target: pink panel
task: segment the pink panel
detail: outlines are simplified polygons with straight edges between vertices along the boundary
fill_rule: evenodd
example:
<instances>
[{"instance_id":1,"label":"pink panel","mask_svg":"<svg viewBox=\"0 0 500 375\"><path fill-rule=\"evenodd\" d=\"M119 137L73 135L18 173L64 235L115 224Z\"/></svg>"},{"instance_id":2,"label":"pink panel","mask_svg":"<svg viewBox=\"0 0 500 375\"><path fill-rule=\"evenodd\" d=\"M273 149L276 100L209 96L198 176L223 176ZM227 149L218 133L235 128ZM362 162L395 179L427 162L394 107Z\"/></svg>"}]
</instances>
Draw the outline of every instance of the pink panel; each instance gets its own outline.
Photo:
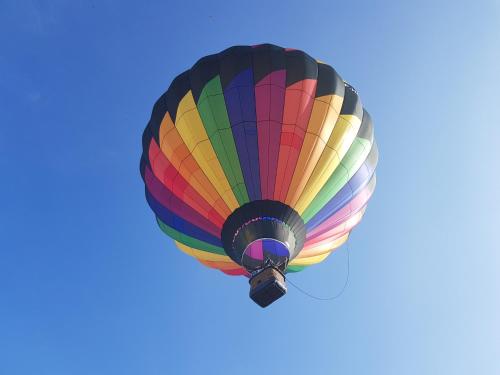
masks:
<instances>
[{"instance_id":1,"label":"pink panel","mask_svg":"<svg viewBox=\"0 0 500 375\"><path fill-rule=\"evenodd\" d=\"M251 244L248 247L245 251L246 254L253 259L262 260L264 259L263 252L263 245L262 241L258 240L256 241L255 241Z\"/></svg>"},{"instance_id":2,"label":"pink panel","mask_svg":"<svg viewBox=\"0 0 500 375\"><path fill-rule=\"evenodd\" d=\"M343 207L333 215L317 227L310 231L307 235L307 240L311 239L322 234L339 225L343 222L347 220L352 214L357 212L364 207L367 203L373 192L371 187L368 184L364 189L351 200L348 204Z\"/></svg>"},{"instance_id":3,"label":"pink panel","mask_svg":"<svg viewBox=\"0 0 500 375\"><path fill-rule=\"evenodd\" d=\"M281 123L283 115L286 77L286 70L279 70L268 75L256 84L255 89L258 140L259 150L259 160L261 180L262 199L273 199L279 150L279 145L281 133Z\"/></svg>"}]
</instances>

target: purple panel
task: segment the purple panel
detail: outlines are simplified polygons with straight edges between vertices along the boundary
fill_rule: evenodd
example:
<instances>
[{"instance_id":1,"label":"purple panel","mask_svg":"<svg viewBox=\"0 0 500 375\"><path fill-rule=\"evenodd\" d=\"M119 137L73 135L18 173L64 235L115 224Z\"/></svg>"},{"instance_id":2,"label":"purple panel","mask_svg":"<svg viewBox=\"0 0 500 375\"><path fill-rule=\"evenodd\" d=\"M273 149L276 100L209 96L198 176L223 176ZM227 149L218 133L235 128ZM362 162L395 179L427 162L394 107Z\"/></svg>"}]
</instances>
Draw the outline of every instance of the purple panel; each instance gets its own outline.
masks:
<instances>
[{"instance_id":1,"label":"purple panel","mask_svg":"<svg viewBox=\"0 0 500 375\"><path fill-rule=\"evenodd\" d=\"M263 241L262 239L262 244L264 252L267 253L277 256L282 257L286 257L290 255L288 249L285 245L278 241L270 239L264 239Z\"/></svg>"},{"instance_id":2,"label":"purple panel","mask_svg":"<svg viewBox=\"0 0 500 375\"><path fill-rule=\"evenodd\" d=\"M148 166L145 168L145 183L148 191L157 204L162 206L172 214L172 220L175 220L175 216L178 216L182 218L182 222L187 221L218 238L220 231L216 225L206 219L191 207L182 201L177 197L164 185L159 181Z\"/></svg>"},{"instance_id":3,"label":"purple panel","mask_svg":"<svg viewBox=\"0 0 500 375\"><path fill-rule=\"evenodd\" d=\"M335 228L337 228L343 223L348 220L354 215L356 214L366 206L374 190L375 184L375 173L366 186L359 192L355 196L349 203L345 205L326 220L307 233L307 241L311 241L315 242L317 237L326 238L324 234Z\"/></svg>"},{"instance_id":4,"label":"purple panel","mask_svg":"<svg viewBox=\"0 0 500 375\"><path fill-rule=\"evenodd\" d=\"M222 247L222 244L219 238L208 233L202 229L179 217L167 208L161 205L150 192L146 189L146 199L150 207L160 221L181 233L188 236L217 246Z\"/></svg>"},{"instance_id":5,"label":"purple panel","mask_svg":"<svg viewBox=\"0 0 500 375\"><path fill-rule=\"evenodd\" d=\"M262 241L253 241L255 242L251 243L245 251L245 254L249 256L250 258L258 260L262 260L264 259Z\"/></svg>"},{"instance_id":6,"label":"purple panel","mask_svg":"<svg viewBox=\"0 0 500 375\"><path fill-rule=\"evenodd\" d=\"M226 107L231 126L234 126L244 121L240 103L239 94L239 88L237 87L230 88L230 86L224 90L224 95Z\"/></svg>"},{"instance_id":7,"label":"purple panel","mask_svg":"<svg viewBox=\"0 0 500 375\"><path fill-rule=\"evenodd\" d=\"M237 75L229 84L224 91L224 95L227 111L231 125L234 139L245 183L250 200L256 200L261 199L259 162L258 157L258 144L256 124L254 88L253 73L251 69L247 69Z\"/></svg>"},{"instance_id":8,"label":"purple panel","mask_svg":"<svg viewBox=\"0 0 500 375\"><path fill-rule=\"evenodd\" d=\"M268 238L264 238L253 241L245 250L244 253L245 257L249 257L251 262L256 263L253 261L261 261L254 265L254 267L266 259L271 259L275 261L280 262L284 261L283 257L284 258L288 258L290 254L289 250L286 245L276 240Z\"/></svg>"},{"instance_id":9,"label":"purple panel","mask_svg":"<svg viewBox=\"0 0 500 375\"><path fill-rule=\"evenodd\" d=\"M241 110L242 117L244 121L251 122L255 124L256 120L255 105L255 94L253 85L251 86L245 86L244 90L240 89L239 91L240 103L242 103ZM253 84L253 73L251 77ZM244 106L243 103L248 103Z\"/></svg>"},{"instance_id":10,"label":"purple panel","mask_svg":"<svg viewBox=\"0 0 500 375\"><path fill-rule=\"evenodd\" d=\"M312 230L333 215L357 195L369 182L374 172L374 168L371 168L366 161L337 194L329 201L326 204L306 225L308 231Z\"/></svg>"}]
</instances>

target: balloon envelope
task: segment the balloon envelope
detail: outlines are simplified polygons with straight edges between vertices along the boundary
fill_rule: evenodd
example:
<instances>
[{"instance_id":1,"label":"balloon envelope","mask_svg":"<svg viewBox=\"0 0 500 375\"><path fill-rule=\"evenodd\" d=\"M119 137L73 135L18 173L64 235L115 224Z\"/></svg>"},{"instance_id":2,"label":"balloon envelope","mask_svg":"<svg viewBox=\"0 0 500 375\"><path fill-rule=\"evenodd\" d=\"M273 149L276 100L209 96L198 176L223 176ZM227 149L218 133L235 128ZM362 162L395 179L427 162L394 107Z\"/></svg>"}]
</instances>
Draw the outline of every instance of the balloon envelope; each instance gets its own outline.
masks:
<instances>
[{"instance_id":1,"label":"balloon envelope","mask_svg":"<svg viewBox=\"0 0 500 375\"><path fill-rule=\"evenodd\" d=\"M378 154L374 138L371 117L363 107L356 91L340 77L332 67L311 57L302 51L267 44L255 46L237 46L201 59L190 69L176 77L154 106L151 118L143 134L143 153L140 167L146 188L146 197L161 229L175 240L180 250L194 257L205 265L231 275L247 275L269 261L280 265L284 272L295 272L322 261L346 241L350 232L360 221L375 187L375 170Z\"/></svg>"}]
</instances>

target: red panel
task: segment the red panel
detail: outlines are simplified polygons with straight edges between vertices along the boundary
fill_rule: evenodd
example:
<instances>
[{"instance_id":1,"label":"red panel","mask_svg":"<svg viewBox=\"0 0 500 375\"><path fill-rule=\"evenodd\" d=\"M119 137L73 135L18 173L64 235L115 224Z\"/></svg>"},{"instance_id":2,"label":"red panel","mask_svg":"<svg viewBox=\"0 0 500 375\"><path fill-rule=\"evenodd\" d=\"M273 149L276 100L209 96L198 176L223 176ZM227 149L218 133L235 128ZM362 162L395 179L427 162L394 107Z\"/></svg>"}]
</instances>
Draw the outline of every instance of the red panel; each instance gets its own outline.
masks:
<instances>
[{"instance_id":1,"label":"red panel","mask_svg":"<svg viewBox=\"0 0 500 375\"><path fill-rule=\"evenodd\" d=\"M207 267L217 269L221 271L226 274L233 276L249 276L248 272L243 268L235 263L220 262L214 261L210 261L196 258L198 261Z\"/></svg>"},{"instance_id":2,"label":"red panel","mask_svg":"<svg viewBox=\"0 0 500 375\"><path fill-rule=\"evenodd\" d=\"M279 156L278 160L277 169L276 181L273 195L275 200L285 201L300 153L314 103L317 79L306 79L289 86L286 90L283 117L283 125L281 130Z\"/></svg>"},{"instance_id":3,"label":"red panel","mask_svg":"<svg viewBox=\"0 0 500 375\"><path fill-rule=\"evenodd\" d=\"M177 197L156 178L149 166L145 166L145 182L147 189L156 200L164 207L168 209L177 216L182 218L206 232L211 234L217 238L220 238L221 227L211 222L202 216L191 207Z\"/></svg>"},{"instance_id":4,"label":"red panel","mask_svg":"<svg viewBox=\"0 0 500 375\"><path fill-rule=\"evenodd\" d=\"M220 270L224 273L228 275L235 276L244 276L248 277L250 276L248 272L242 268L238 269L230 270Z\"/></svg>"},{"instance_id":5,"label":"red panel","mask_svg":"<svg viewBox=\"0 0 500 375\"><path fill-rule=\"evenodd\" d=\"M152 169L155 176L159 181L179 199L184 202L200 214L221 229L225 220L219 214L196 190L192 188L161 151L153 138L150 143L149 154L149 158Z\"/></svg>"}]
</instances>

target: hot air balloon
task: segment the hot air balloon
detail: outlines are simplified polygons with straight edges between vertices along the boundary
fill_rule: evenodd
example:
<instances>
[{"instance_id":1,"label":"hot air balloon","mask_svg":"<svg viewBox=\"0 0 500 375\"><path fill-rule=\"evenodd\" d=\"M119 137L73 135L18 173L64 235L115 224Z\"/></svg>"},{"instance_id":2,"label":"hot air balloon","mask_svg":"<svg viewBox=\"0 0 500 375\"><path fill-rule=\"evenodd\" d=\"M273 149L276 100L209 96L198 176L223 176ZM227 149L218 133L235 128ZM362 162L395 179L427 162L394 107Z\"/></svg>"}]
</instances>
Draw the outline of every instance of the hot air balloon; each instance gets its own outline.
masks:
<instances>
[{"instance_id":1,"label":"hot air balloon","mask_svg":"<svg viewBox=\"0 0 500 375\"><path fill-rule=\"evenodd\" d=\"M375 170L378 154L370 115L363 107L355 89L343 80L332 67L299 50L264 44L255 46L236 46L202 58L191 68L175 78L168 89L155 103L150 120L143 134L143 152L140 165L147 201L161 230L174 239L179 249L208 267L217 269L229 275L243 275L250 278L250 297L263 308L286 293L285 275L321 262L346 241L352 229L360 222L375 187Z\"/></svg>"}]
</instances>

